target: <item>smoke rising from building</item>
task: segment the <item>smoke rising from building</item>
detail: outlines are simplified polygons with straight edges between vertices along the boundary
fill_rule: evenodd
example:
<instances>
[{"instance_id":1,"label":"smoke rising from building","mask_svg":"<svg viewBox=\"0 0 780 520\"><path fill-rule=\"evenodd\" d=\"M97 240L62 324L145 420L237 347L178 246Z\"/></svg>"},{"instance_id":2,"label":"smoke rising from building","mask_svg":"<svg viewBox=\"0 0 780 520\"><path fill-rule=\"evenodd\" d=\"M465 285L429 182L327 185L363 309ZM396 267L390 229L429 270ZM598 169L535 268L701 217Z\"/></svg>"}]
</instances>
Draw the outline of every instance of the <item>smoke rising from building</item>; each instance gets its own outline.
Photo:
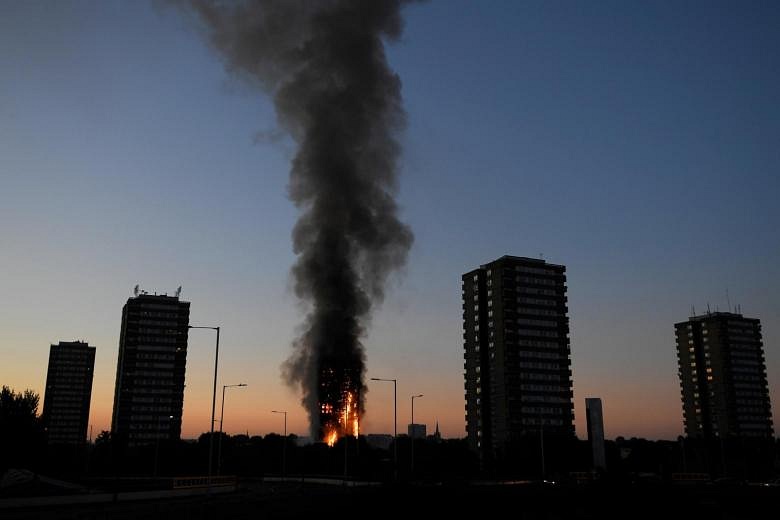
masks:
<instances>
[{"instance_id":1,"label":"smoke rising from building","mask_svg":"<svg viewBox=\"0 0 780 520\"><path fill-rule=\"evenodd\" d=\"M404 126L400 79L387 65L383 40L397 40L402 30L401 0L244 1L236 4L193 0L188 4L205 24L210 41L225 59L227 69L273 96L279 125L289 133L298 145L290 173L289 196L301 212L292 234L297 261L292 270L295 294L308 305L308 313L292 354L282 368L288 383L300 386L314 436L322 438L356 432L358 416L363 410L365 355L362 343L374 304L383 299L386 276L403 265L414 238L409 227L399 220L396 199L400 146L396 137Z\"/></svg>"}]
</instances>

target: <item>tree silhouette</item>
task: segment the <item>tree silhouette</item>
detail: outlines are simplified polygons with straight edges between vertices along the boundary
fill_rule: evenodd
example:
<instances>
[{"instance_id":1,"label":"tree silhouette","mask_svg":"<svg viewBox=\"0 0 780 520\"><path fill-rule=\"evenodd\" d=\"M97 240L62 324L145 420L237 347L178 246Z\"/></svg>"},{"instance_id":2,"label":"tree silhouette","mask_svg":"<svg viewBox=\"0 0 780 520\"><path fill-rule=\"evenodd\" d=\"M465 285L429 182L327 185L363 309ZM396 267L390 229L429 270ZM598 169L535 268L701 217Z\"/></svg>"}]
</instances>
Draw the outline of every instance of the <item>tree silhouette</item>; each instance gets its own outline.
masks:
<instances>
[{"instance_id":1,"label":"tree silhouette","mask_svg":"<svg viewBox=\"0 0 780 520\"><path fill-rule=\"evenodd\" d=\"M95 445L98 446L110 445L112 441L112 437L110 432L106 430L102 430L98 435L95 440Z\"/></svg>"},{"instance_id":2,"label":"tree silhouette","mask_svg":"<svg viewBox=\"0 0 780 520\"><path fill-rule=\"evenodd\" d=\"M43 443L43 432L42 423L38 413L39 395L30 389L18 393L4 385L0 391L0 472L11 467L34 467L39 459L42 451Z\"/></svg>"}]
</instances>

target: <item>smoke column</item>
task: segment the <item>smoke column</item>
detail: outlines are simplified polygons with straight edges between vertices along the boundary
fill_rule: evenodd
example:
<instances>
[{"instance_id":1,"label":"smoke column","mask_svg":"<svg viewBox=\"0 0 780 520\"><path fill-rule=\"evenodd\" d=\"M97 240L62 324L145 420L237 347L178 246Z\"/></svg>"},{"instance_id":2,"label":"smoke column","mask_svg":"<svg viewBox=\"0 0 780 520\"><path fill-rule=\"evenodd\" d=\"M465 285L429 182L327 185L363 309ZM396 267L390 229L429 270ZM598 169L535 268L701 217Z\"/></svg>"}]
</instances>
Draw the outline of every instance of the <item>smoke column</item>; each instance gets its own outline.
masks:
<instances>
[{"instance_id":1,"label":"smoke column","mask_svg":"<svg viewBox=\"0 0 780 520\"><path fill-rule=\"evenodd\" d=\"M302 390L302 401L309 415L312 434L321 439L344 412L347 392L355 413L363 413L365 354L361 341L370 320L372 307L383 299L386 276L403 265L414 238L410 228L399 220L396 199L400 148L397 137L405 122L399 77L388 67L383 40L397 40L402 29L400 0L276 0L229 3L192 0L189 5L206 25L210 40L224 58L228 69L273 96L279 125L291 134L298 146L290 171L289 196L302 213L291 234L297 261L292 270L295 294L309 306L302 332L293 345L293 352L282 368L285 379ZM346 418L339 434L348 433Z\"/></svg>"}]
</instances>

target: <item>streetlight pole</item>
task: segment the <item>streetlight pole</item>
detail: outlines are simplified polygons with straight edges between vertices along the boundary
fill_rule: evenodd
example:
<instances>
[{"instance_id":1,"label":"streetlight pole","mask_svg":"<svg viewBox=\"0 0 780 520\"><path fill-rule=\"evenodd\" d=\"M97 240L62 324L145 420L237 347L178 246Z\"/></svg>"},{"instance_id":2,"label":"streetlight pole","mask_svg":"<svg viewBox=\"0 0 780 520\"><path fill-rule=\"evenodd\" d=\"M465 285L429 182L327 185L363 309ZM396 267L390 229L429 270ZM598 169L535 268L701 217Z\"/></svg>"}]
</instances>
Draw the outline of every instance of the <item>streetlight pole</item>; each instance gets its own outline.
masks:
<instances>
[{"instance_id":1,"label":"streetlight pole","mask_svg":"<svg viewBox=\"0 0 780 520\"><path fill-rule=\"evenodd\" d=\"M218 446L217 463L217 475L219 476L221 473L221 464L222 458L221 451L223 432L224 407L225 403L225 391L227 388L240 387L246 387L247 385L243 383L238 384L228 385L223 385L221 408L219 436Z\"/></svg>"},{"instance_id":2,"label":"streetlight pole","mask_svg":"<svg viewBox=\"0 0 780 520\"><path fill-rule=\"evenodd\" d=\"M284 416L284 431L283 450L282 479L285 480L286 472L286 456L287 434L287 411L282 411L272 410L272 413L283 414Z\"/></svg>"},{"instance_id":3,"label":"streetlight pole","mask_svg":"<svg viewBox=\"0 0 780 520\"><path fill-rule=\"evenodd\" d=\"M411 460L410 475L413 476L414 472L414 452L415 434L414 411L414 399L423 397L423 393L418 395L412 395L411 398L411 454Z\"/></svg>"},{"instance_id":4,"label":"streetlight pole","mask_svg":"<svg viewBox=\"0 0 780 520\"><path fill-rule=\"evenodd\" d=\"M397 383L397 379L393 379L371 378L372 381L392 382L394 386L394 454L394 477L397 482L398 475L397 450Z\"/></svg>"},{"instance_id":5,"label":"streetlight pole","mask_svg":"<svg viewBox=\"0 0 780 520\"><path fill-rule=\"evenodd\" d=\"M214 426L215 418L216 396L218 369L219 345L220 327L196 326L188 325L188 329L207 329L216 331L216 339L215 356L214 373L211 420L209 444L208 475L207 482L210 488L212 474L213 460L213 448Z\"/></svg>"},{"instance_id":6,"label":"streetlight pole","mask_svg":"<svg viewBox=\"0 0 780 520\"><path fill-rule=\"evenodd\" d=\"M542 482L544 482L545 475L546 471L545 464L545 457L544 438L544 434L543 425L544 427L543 419L540 419L540 442L541 460L541 464Z\"/></svg>"}]
</instances>

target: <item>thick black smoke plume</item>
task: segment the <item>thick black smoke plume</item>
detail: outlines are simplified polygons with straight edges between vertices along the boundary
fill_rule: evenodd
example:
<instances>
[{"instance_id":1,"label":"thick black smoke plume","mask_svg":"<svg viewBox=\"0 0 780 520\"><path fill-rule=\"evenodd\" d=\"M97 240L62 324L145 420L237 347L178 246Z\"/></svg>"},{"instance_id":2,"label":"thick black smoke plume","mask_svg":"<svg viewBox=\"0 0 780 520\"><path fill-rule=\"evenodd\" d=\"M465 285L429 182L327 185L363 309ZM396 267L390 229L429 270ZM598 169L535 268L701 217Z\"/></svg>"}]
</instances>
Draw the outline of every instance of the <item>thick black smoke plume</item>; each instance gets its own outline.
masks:
<instances>
[{"instance_id":1,"label":"thick black smoke plume","mask_svg":"<svg viewBox=\"0 0 780 520\"><path fill-rule=\"evenodd\" d=\"M273 95L279 123L298 144L290 175L289 195L302 213L292 233L294 252L299 256L292 270L295 294L310 305L302 333L294 344L294 352L282 368L289 383L301 387L313 434L321 438L326 424L341 406L345 390L353 393L363 411L365 354L361 342L374 304L382 300L386 276L404 264L413 239L412 231L400 221L394 195L397 189L399 146L397 135L404 125L400 80L387 64L383 39L396 40L403 29L400 8L404 2L397 0L275 0L232 3L193 0L189 3L206 23L211 42L225 58L228 69Z\"/></svg>"}]
</instances>

